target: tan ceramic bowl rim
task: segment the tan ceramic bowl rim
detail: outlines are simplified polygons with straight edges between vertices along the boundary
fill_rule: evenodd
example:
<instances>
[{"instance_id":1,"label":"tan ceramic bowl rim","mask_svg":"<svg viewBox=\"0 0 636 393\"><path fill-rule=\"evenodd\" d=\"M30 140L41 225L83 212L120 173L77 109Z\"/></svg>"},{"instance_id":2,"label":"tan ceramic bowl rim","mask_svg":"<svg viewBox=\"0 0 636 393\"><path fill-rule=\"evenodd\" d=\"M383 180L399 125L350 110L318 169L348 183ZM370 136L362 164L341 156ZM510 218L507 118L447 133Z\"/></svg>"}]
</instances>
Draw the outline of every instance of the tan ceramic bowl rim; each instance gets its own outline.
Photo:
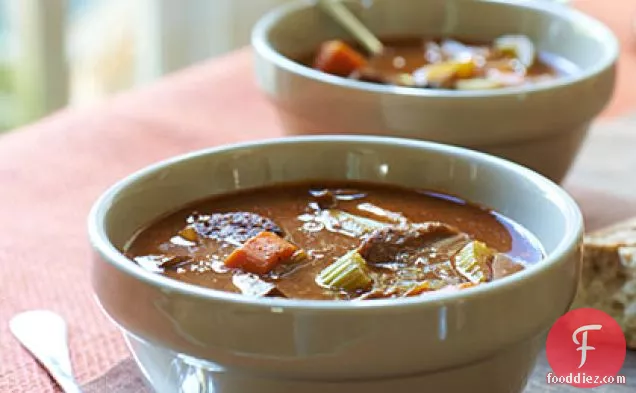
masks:
<instances>
[{"instance_id":1,"label":"tan ceramic bowl rim","mask_svg":"<svg viewBox=\"0 0 636 393\"><path fill-rule=\"evenodd\" d=\"M582 214L574 200L560 187L546 178L526 168L503 159L467 149L434 143L399 138L367 136L302 136L234 144L211 148L182 155L153 164L132 174L113 185L95 202L88 216L88 234L92 247L105 261L129 276L153 286L169 291L206 300L227 302L235 305L276 309L342 312L388 309L399 310L413 310L424 305L438 304L442 301L461 301L468 298L491 295L495 292L511 288L528 280L550 273L550 268L568 256L576 247L583 230ZM241 151L272 145L293 145L297 143L340 146L344 145L391 146L397 150L405 148L432 152L446 156L458 157L503 171L510 172L527 180L559 207L565 218L565 234L553 251L549 253L543 261L511 276L484 285L455 292L433 292L421 297L393 299L381 299L370 301L305 300L268 298L252 298L242 295L215 290L185 283L145 270L126 257L110 242L106 232L105 223L111 205L115 203L119 194L126 189L145 179L154 177L159 172L173 165L204 156Z\"/></svg>"},{"instance_id":2,"label":"tan ceramic bowl rim","mask_svg":"<svg viewBox=\"0 0 636 393\"><path fill-rule=\"evenodd\" d=\"M498 4L503 7L510 7L528 10L534 10L549 14L552 18L564 20L592 32L597 40L605 42L605 49L594 64L570 75L566 75L555 79L528 86L504 88L494 90L474 91L441 90L431 89L420 89L368 83L330 75L300 64L282 55L273 48L267 37L270 30L285 16L298 10L314 6L314 3L306 0L299 0L281 6L271 11L259 20L252 31L251 42L257 53L287 71L315 81L346 88L378 93L389 93L404 96L408 96L451 99L456 98L472 98L502 96L512 96L565 88L576 83L593 78L614 65L618 59L620 48L617 38L608 27L599 21L571 7L546 1L484 0L480 2Z\"/></svg>"}]
</instances>

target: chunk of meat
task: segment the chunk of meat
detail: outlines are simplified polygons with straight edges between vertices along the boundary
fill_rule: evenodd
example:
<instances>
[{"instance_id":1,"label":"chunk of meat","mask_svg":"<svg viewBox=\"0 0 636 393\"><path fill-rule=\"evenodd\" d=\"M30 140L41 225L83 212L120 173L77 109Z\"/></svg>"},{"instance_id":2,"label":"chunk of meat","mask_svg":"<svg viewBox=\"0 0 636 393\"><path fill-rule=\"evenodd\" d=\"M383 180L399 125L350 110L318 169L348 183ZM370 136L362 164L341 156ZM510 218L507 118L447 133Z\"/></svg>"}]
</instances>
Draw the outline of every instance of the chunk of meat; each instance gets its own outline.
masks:
<instances>
[{"instance_id":1,"label":"chunk of meat","mask_svg":"<svg viewBox=\"0 0 636 393\"><path fill-rule=\"evenodd\" d=\"M345 43L339 40L334 40L323 43L320 48L313 67L326 73L344 77L347 77L355 71L365 66L368 63L364 56Z\"/></svg>"},{"instance_id":2,"label":"chunk of meat","mask_svg":"<svg viewBox=\"0 0 636 393\"><path fill-rule=\"evenodd\" d=\"M236 249L225 259L224 263L226 267L240 269L248 273L261 274L267 274L280 264L291 260L298 248L279 236L271 232L262 232L251 238L240 247Z\"/></svg>"},{"instance_id":3,"label":"chunk of meat","mask_svg":"<svg viewBox=\"0 0 636 393\"><path fill-rule=\"evenodd\" d=\"M265 231L273 233L283 237L283 232L279 226L272 220L254 213L244 212L230 212L228 213L217 213L209 215L205 215L195 214L188 218L188 222L198 235L205 238L209 238L221 241L227 241L236 245L246 242L249 239Z\"/></svg>"},{"instance_id":4,"label":"chunk of meat","mask_svg":"<svg viewBox=\"0 0 636 393\"><path fill-rule=\"evenodd\" d=\"M318 191L312 191L311 194L320 209L330 209L336 207L338 202L336 196L329 190L320 190Z\"/></svg>"},{"instance_id":5,"label":"chunk of meat","mask_svg":"<svg viewBox=\"0 0 636 393\"><path fill-rule=\"evenodd\" d=\"M358 249L361 256L370 264L377 264L391 262L396 262L408 264L413 264L419 257L425 257L432 253L438 254L445 252L435 247L431 248L431 245L441 240L459 235L461 234L456 228L440 222L429 222L422 224L416 224L400 227L387 227L378 229L369 234L362 242Z\"/></svg>"},{"instance_id":6,"label":"chunk of meat","mask_svg":"<svg viewBox=\"0 0 636 393\"><path fill-rule=\"evenodd\" d=\"M506 277L512 274L520 271L524 269L524 265L514 260L510 257L506 255L501 253L497 253L494 258L492 264L492 276L494 280Z\"/></svg>"}]
</instances>

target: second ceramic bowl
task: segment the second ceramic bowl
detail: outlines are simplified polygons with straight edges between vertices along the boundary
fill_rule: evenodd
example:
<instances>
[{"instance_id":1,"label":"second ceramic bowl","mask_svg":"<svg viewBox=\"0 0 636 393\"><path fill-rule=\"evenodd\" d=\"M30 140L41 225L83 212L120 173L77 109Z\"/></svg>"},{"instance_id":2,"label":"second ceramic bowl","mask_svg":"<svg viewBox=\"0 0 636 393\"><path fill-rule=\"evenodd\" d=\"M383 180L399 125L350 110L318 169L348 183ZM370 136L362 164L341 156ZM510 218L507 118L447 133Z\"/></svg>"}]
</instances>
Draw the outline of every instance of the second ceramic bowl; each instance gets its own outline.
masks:
<instances>
[{"instance_id":1,"label":"second ceramic bowl","mask_svg":"<svg viewBox=\"0 0 636 393\"><path fill-rule=\"evenodd\" d=\"M254 29L252 40L256 55L256 72L259 85L277 109L288 134L369 134L414 138L472 148L509 159L537 171L558 182L564 178L586 137L590 123L604 108L612 95L615 82L615 66L620 50L614 34L600 22L572 8L546 1L398 0L346 1L347 5L378 36L419 36L426 37L455 36L474 41L487 41L504 34L525 34L535 42L539 50L556 54L577 66L576 72L540 86L466 92L392 87L355 81L325 74L291 60L310 56L324 40L349 37L310 0L299 0L276 9L262 19Z\"/></svg>"}]
</instances>

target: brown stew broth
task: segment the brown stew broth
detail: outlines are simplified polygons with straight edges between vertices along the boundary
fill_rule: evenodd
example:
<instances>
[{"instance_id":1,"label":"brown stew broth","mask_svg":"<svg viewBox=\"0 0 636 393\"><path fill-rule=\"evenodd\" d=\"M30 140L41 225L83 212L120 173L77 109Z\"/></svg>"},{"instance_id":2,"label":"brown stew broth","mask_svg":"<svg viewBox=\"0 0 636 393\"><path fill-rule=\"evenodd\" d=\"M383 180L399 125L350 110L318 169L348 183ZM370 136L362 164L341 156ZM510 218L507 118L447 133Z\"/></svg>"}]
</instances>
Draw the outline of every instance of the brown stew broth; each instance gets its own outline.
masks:
<instances>
[{"instance_id":1,"label":"brown stew broth","mask_svg":"<svg viewBox=\"0 0 636 393\"><path fill-rule=\"evenodd\" d=\"M439 221L453 226L495 249L527 264L535 263L543 258L543 251L537 240L525 229L499 214L446 195L385 185L350 182L316 182L287 184L242 191L217 196L187 206L176 212L160 219L139 232L129 243L124 252L132 258L157 255L194 256L201 262L162 272L167 276L187 283L223 291L241 293L232 281L233 271L224 270L223 261L236 247L211 239L203 239L197 246L179 245L171 241L186 224L186 219L194 212L205 214L229 212L246 212L255 213L271 219L284 231L287 240L307 252L308 258L280 276L266 276L266 281L274 281L281 291L298 299L334 299L343 297L316 285L315 278L318 273L348 251L358 247L361 240L328 231L308 232L303 229L303 223L298 217L312 210L307 206L314 200L308 191L324 189L351 189L364 198L338 201L338 209L361 216L378 219L357 207L362 203L370 203L391 211L401 213L411 222Z\"/></svg>"},{"instance_id":2,"label":"brown stew broth","mask_svg":"<svg viewBox=\"0 0 636 393\"><path fill-rule=\"evenodd\" d=\"M412 73L423 66L433 63L426 56L426 49L425 44L431 40L413 37L395 37L382 40L386 47L386 52L379 56L369 57L370 67L384 73ZM541 58L526 70L529 76L549 74L554 76L564 74L565 71L558 67L558 63L554 64L548 59L554 59L555 55L539 56ZM489 43L479 42L472 42L457 39L457 41L470 46L488 47ZM433 40L438 43L441 40Z\"/></svg>"},{"instance_id":3,"label":"brown stew broth","mask_svg":"<svg viewBox=\"0 0 636 393\"><path fill-rule=\"evenodd\" d=\"M319 58L323 58L326 54L324 47L300 58L299 62L307 66L340 76L372 83L436 89L455 89L456 76L439 79L439 75L429 84L420 80L416 75L427 66L435 64L446 64L458 61L450 55L449 49L465 55L470 53L470 57L479 64L471 73L473 78L497 81L498 88L534 83L568 75L577 71L578 67L566 59L548 52L536 52L534 62L526 68L519 63L510 62L513 58L499 54L493 47L493 42L476 42L455 37L437 38L427 38L406 36L382 37L385 48L384 54L369 56L356 42L344 42L352 49L365 58L365 66L348 75L328 71L316 63ZM415 79L405 82L404 75L412 75ZM459 45L445 46L450 40ZM462 52L461 45L469 51ZM332 61L341 61L343 55L337 60Z\"/></svg>"}]
</instances>

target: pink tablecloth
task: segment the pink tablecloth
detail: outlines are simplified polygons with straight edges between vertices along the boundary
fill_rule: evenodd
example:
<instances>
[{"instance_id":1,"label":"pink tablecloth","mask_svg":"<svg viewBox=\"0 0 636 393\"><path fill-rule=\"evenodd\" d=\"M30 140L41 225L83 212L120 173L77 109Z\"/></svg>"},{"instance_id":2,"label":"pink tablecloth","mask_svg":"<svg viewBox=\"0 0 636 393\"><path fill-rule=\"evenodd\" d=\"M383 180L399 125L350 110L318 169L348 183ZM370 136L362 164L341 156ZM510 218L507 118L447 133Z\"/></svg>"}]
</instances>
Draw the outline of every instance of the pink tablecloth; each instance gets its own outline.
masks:
<instances>
[{"instance_id":1,"label":"pink tablecloth","mask_svg":"<svg viewBox=\"0 0 636 393\"><path fill-rule=\"evenodd\" d=\"M50 382L36 364L10 336L6 323L14 313L31 308L52 308L70 321L73 360L79 379L84 382L99 375L128 354L117 331L100 312L93 302L89 280L89 250L85 233L85 219L91 203L108 185L135 170L155 161L194 149L236 141L279 136L275 114L258 93L253 81L249 49L187 70L141 90L125 94L109 102L79 111L69 110L0 138L0 262L2 266L0 277L0 392L41 393L54 391ZM636 11L636 1L607 1L583 0L580 6L605 19L617 32L626 46L632 41L628 34L630 18ZM636 56L631 48L626 48L622 62L623 68L616 99L605 115L617 115L632 109L636 100ZM588 192L583 198L597 198Z\"/></svg>"}]
</instances>

